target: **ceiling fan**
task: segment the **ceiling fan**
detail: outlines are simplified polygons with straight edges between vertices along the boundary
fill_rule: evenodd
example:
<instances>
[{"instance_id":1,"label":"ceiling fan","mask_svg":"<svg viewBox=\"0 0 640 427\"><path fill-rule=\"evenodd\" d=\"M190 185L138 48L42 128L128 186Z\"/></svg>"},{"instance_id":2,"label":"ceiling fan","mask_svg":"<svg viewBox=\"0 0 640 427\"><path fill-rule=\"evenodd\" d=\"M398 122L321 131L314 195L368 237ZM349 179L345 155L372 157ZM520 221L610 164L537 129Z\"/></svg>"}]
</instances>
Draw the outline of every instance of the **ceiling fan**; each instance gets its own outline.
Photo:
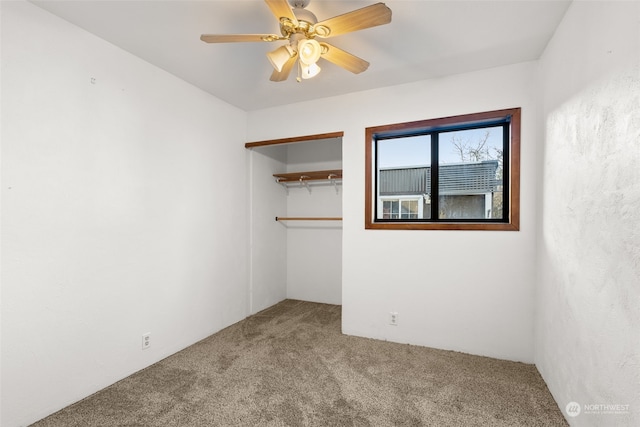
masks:
<instances>
[{"instance_id":1,"label":"ceiling fan","mask_svg":"<svg viewBox=\"0 0 640 427\"><path fill-rule=\"evenodd\" d=\"M324 39L368 28L390 23L392 12L384 3L379 3L359 9L319 22L314 14L305 8L311 0L265 0L271 11L279 21L281 34L234 34L216 35L204 34L199 38L207 43L288 41L284 45L266 54L275 69L270 77L271 81L278 82L287 80L297 61L298 71L297 82L313 77L321 71L316 61L322 58L356 74L364 72L370 63L360 58L323 41L319 42L315 38Z\"/></svg>"}]
</instances>

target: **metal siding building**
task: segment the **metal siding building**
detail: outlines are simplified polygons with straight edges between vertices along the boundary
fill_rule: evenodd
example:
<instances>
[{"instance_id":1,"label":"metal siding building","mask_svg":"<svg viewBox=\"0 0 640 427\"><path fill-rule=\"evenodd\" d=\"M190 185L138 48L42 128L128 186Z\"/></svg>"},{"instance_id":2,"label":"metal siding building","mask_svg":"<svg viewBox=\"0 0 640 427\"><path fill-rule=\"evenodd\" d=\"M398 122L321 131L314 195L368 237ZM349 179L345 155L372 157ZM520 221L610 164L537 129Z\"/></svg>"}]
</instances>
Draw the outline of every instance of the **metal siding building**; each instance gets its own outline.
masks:
<instances>
[{"instance_id":1,"label":"metal siding building","mask_svg":"<svg viewBox=\"0 0 640 427\"><path fill-rule=\"evenodd\" d=\"M494 195L500 193L502 182L496 178L499 164L497 160L489 160L480 162L468 163L444 164L439 166L439 218L491 218L495 213L493 208L500 208L501 204L494 206ZM431 167L423 166L379 169L379 175L378 214L380 218L407 218L411 209L416 218L429 218L431 194ZM409 209L410 200L417 200L418 204Z\"/></svg>"},{"instance_id":2,"label":"metal siding building","mask_svg":"<svg viewBox=\"0 0 640 427\"><path fill-rule=\"evenodd\" d=\"M439 179L440 195L464 195L489 193L495 191L500 183L496 178L496 173L498 166L497 159L473 163L442 164L439 168ZM425 167L395 168L380 169L379 196L408 195L418 195L431 194L431 167Z\"/></svg>"}]
</instances>

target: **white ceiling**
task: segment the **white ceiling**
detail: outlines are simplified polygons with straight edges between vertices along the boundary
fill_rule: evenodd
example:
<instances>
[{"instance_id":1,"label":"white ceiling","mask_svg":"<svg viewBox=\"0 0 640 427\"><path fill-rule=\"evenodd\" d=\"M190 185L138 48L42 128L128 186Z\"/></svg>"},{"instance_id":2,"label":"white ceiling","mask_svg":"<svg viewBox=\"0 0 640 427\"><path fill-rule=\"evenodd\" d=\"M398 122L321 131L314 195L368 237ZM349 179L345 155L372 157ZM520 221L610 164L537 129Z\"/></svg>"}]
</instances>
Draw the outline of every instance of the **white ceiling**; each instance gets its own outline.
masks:
<instances>
[{"instance_id":1,"label":"white ceiling","mask_svg":"<svg viewBox=\"0 0 640 427\"><path fill-rule=\"evenodd\" d=\"M393 15L390 24L335 37L327 40L336 46L370 62L369 70L356 75L323 60L319 61L322 71L316 78L297 83L293 72L288 81L276 83L268 80L273 70L265 54L286 42L210 44L199 41L200 34L253 33L279 34L278 23L263 0L204 1L168 0L84 0L80 1L32 0L35 4L61 17L235 106L247 111L376 88L538 59L562 18L571 0L467 0L385 0ZM321 20L376 3L376 0L334 1L312 0L308 8Z\"/></svg>"}]
</instances>

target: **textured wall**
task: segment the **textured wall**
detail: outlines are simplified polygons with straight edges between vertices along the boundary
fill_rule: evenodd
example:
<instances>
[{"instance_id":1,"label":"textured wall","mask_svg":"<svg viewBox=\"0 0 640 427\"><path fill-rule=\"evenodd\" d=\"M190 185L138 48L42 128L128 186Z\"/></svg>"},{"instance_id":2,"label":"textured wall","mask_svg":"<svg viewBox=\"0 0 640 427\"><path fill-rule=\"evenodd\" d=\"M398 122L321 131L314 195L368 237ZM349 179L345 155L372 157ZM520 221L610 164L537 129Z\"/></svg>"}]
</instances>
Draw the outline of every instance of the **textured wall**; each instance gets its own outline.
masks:
<instances>
[{"instance_id":1,"label":"textured wall","mask_svg":"<svg viewBox=\"0 0 640 427\"><path fill-rule=\"evenodd\" d=\"M536 321L536 362L558 403L572 425L597 426L609 425L640 426L640 267L640 5L636 2L574 2L541 61L541 69L545 135L541 195L542 218L538 248L538 291ZM565 411L570 401L581 405L582 413L573 417ZM598 405L619 405L617 414L606 414Z\"/></svg>"}]
</instances>

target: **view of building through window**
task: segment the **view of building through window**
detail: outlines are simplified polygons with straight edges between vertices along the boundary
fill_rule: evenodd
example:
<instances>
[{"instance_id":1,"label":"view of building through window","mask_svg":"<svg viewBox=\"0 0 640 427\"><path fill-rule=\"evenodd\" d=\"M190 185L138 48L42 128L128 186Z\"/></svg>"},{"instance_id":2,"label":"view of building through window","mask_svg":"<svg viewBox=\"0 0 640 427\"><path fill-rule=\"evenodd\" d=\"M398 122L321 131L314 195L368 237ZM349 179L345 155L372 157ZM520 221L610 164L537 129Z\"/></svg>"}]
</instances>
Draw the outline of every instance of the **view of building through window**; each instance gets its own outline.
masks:
<instances>
[{"instance_id":1,"label":"view of building through window","mask_svg":"<svg viewBox=\"0 0 640 427\"><path fill-rule=\"evenodd\" d=\"M520 108L367 128L367 173L371 180L367 185L367 215L365 223L367 228L476 229L517 230L519 218L519 156Z\"/></svg>"},{"instance_id":2,"label":"view of building through window","mask_svg":"<svg viewBox=\"0 0 640 427\"><path fill-rule=\"evenodd\" d=\"M470 219L503 218L502 189L504 138L502 125L484 128L443 132L438 135L438 157L439 197L438 218L465 218ZM429 219L431 215L431 193L432 135L419 135L378 140L377 145L377 159L379 174L378 199L378 219Z\"/></svg>"}]
</instances>

